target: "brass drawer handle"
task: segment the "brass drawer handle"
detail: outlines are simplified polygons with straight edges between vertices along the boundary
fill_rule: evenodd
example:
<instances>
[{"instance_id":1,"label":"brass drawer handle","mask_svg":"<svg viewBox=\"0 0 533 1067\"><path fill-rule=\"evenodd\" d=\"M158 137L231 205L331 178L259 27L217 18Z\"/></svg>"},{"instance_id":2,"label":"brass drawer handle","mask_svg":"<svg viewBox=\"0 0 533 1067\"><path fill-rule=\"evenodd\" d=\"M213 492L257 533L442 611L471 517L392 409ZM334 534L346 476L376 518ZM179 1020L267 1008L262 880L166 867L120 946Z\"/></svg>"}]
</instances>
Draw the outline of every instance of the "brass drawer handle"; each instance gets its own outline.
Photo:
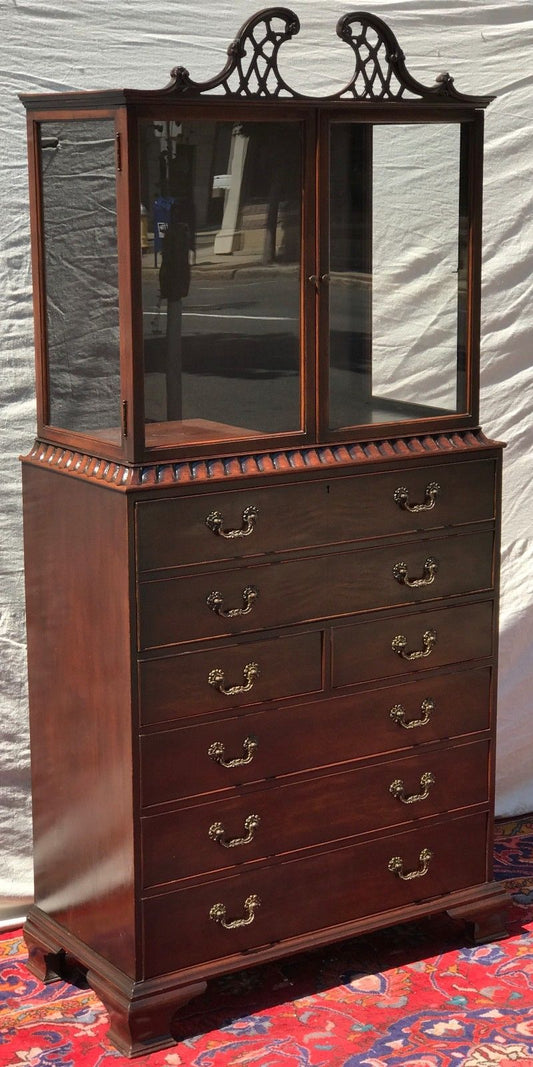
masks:
<instances>
[{"instance_id":1,"label":"brass drawer handle","mask_svg":"<svg viewBox=\"0 0 533 1067\"><path fill-rule=\"evenodd\" d=\"M435 579L439 566L438 561L433 557L427 557L424 563L422 577L415 579L408 578L408 565L402 561L395 564L392 572L395 579L401 584L410 588L414 588L431 585Z\"/></svg>"},{"instance_id":2,"label":"brass drawer handle","mask_svg":"<svg viewBox=\"0 0 533 1067\"><path fill-rule=\"evenodd\" d=\"M247 914L245 918L226 921L226 907L221 903L217 903L212 906L209 913L209 918L221 925L228 930L250 925L254 921L255 915L255 909L261 905L261 900L255 893L246 898L244 902L244 907Z\"/></svg>"},{"instance_id":3,"label":"brass drawer handle","mask_svg":"<svg viewBox=\"0 0 533 1067\"><path fill-rule=\"evenodd\" d=\"M409 795L405 793L405 788L404 783L401 779L397 779L392 782L389 788L390 793L404 804L410 804L428 799L430 788L435 782L435 778L432 772L424 772L420 779L420 786L423 791L421 793Z\"/></svg>"},{"instance_id":4,"label":"brass drawer handle","mask_svg":"<svg viewBox=\"0 0 533 1067\"><path fill-rule=\"evenodd\" d=\"M225 747L223 743L217 741L212 743L208 750L208 756L224 768L232 768L246 765L251 763L258 746L257 740L252 737L246 737L243 742L243 750L246 754L245 756L229 760L225 760Z\"/></svg>"},{"instance_id":5,"label":"brass drawer handle","mask_svg":"<svg viewBox=\"0 0 533 1067\"><path fill-rule=\"evenodd\" d=\"M242 845L246 845L252 842L254 837L255 832L261 821L259 816L255 814L249 814L244 821L244 827L247 833L244 837L225 838L226 832L222 823L216 822L210 826L208 833L211 840L227 848L231 848Z\"/></svg>"},{"instance_id":6,"label":"brass drawer handle","mask_svg":"<svg viewBox=\"0 0 533 1067\"><path fill-rule=\"evenodd\" d=\"M441 491L440 485L435 482L430 482L426 485L424 502L419 504L409 504L409 490L404 486L398 487L394 492L394 501L404 510L413 513L430 510L435 506L436 500Z\"/></svg>"},{"instance_id":7,"label":"brass drawer handle","mask_svg":"<svg viewBox=\"0 0 533 1067\"><path fill-rule=\"evenodd\" d=\"M242 596L242 607L231 609L223 609L224 597L219 591L213 591L207 596L206 601L209 608L217 615L224 618L230 618L247 615L251 612L253 605L259 594L257 588L253 586L248 586L243 589Z\"/></svg>"},{"instance_id":8,"label":"brass drawer handle","mask_svg":"<svg viewBox=\"0 0 533 1067\"><path fill-rule=\"evenodd\" d=\"M214 511L207 516L205 523L213 533L226 539L230 539L246 537L252 534L259 511L259 508L255 506L247 506L242 513L242 520L243 526L239 529L223 529L222 525L223 521L223 517L220 512Z\"/></svg>"},{"instance_id":9,"label":"brass drawer handle","mask_svg":"<svg viewBox=\"0 0 533 1067\"><path fill-rule=\"evenodd\" d=\"M216 668L210 671L208 677L208 683L224 695L231 696L248 692L252 689L255 682L260 676L260 670L257 663L252 662L245 665L243 669L243 674L246 684L226 687L224 684L225 673L222 669Z\"/></svg>"},{"instance_id":10,"label":"brass drawer handle","mask_svg":"<svg viewBox=\"0 0 533 1067\"><path fill-rule=\"evenodd\" d=\"M392 650L402 658L408 661L412 661L429 656L433 650L437 640L437 631L433 629L424 632L422 640L423 644L423 650L406 651L407 639L404 635L399 635L395 636L391 644Z\"/></svg>"},{"instance_id":11,"label":"brass drawer handle","mask_svg":"<svg viewBox=\"0 0 533 1067\"><path fill-rule=\"evenodd\" d=\"M406 729L413 729L417 727L428 725L432 713L435 709L434 701L430 699L426 699L421 703L420 708L423 713L422 717L418 719L405 720L405 708L400 704L396 704L390 710L390 718L399 725Z\"/></svg>"},{"instance_id":12,"label":"brass drawer handle","mask_svg":"<svg viewBox=\"0 0 533 1067\"><path fill-rule=\"evenodd\" d=\"M429 848L423 848L419 855L419 861L421 866L416 870L404 873L403 866L403 859L399 856L395 856L390 859L388 863L388 868L391 873L395 874L401 879L407 881L423 877L428 873L429 868L429 864L432 858L433 854Z\"/></svg>"}]
</instances>

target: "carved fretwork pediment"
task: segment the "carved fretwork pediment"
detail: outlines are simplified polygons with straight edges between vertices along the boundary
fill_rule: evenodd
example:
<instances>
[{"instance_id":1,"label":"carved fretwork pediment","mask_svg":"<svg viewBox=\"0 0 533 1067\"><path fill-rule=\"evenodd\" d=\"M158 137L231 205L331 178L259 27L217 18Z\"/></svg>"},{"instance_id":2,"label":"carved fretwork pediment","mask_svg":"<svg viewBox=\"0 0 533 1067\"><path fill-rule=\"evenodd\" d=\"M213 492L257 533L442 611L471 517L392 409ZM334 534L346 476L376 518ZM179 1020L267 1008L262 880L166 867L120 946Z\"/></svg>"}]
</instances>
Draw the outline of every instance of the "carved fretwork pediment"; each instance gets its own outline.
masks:
<instances>
[{"instance_id":1,"label":"carved fretwork pediment","mask_svg":"<svg viewBox=\"0 0 533 1067\"><path fill-rule=\"evenodd\" d=\"M384 102L399 101L452 102L484 107L492 100L491 96L478 97L466 95L457 91L449 74L440 74L433 86L424 86L407 71L404 55L392 30L377 16L361 11L345 14L337 23L337 34L353 51L355 62L354 72L349 82L337 92L326 96L326 100L352 100ZM195 82L184 67L177 67L171 73L172 80L166 88L167 94L191 98L203 95L219 95L235 98L280 98L308 99L289 85L280 73L278 59L281 46L300 31L299 18L289 8L273 7L259 12L246 21L228 50L228 61L219 75L205 82Z\"/></svg>"}]
</instances>

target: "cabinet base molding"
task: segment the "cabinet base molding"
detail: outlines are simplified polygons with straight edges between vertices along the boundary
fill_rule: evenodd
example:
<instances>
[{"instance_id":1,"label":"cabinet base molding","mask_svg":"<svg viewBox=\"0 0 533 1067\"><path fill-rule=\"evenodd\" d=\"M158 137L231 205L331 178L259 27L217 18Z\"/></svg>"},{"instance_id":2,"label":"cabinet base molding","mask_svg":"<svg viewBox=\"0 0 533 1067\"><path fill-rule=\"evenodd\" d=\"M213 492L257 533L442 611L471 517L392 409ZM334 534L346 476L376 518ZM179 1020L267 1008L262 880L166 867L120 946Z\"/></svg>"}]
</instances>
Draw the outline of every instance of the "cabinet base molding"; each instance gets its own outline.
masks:
<instances>
[{"instance_id":1,"label":"cabinet base molding","mask_svg":"<svg viewBox=\"0 0 533 1067\"><path fill-rule=\"evenodd\" d=\"M107 1036L111 1044L127 1057L143 1055L169 1047L176 1043L170 1032L172 1017L192 999L204 993L207 987L206 980L185 980L178 975L168 975L148 981L136 981L104 959L37 907L31 906L23 932L28 951L27 969L43 982L62 981L89 987L96 993L109 1015L110 1025Z\"/></svg>"},{"instance_id":2,"label":"cabinet base molding","mask_svg":"<svg viewBox=\"0 0 533 1067\"><path fill-rule=\"evenodd\" d=\"M488 883L477 898L447 909L447 913L450 918L461 922L465 925L470 940L475 944L481 944L505 938L508 934L506 923L510 900L507 892L501 883Z\"/></svg>"},{"instance_id":3,"label":"cabinet base molding","mask_svg":"<svg viewBox=\"0 0 533 1067\"><path fill-rule=\"evenodd\" d=\"M205 992L208 983L201 981L181 986L167 985L154 990L154 982L141 982L133 984L131 995L89 968L87 972L87 982L101 1000L109 1015L110 1025L107 1035L108 1039L124 1056L131 1057L148 1054L174 1045L176 1041L171 1032L171 1024L176 1012L192 1000Z\"/></svg>"},{"instance_id":4,"label":"cabinet base molding","mask_svg":"<svg viewBox=\"0 0 533 1067\"><path fill-rule=\"evenodd\" d=\"M505 923L509 900L506 890L498 883L489 883L450 894L438 901L423 902L306 935L244 954L144 981L136 981L115 967L35 906L31 906L23 932L28 950L28 969L43 982L62 980L76 984L87 984L98 996L110 1016L108 1039L124 1056L133 1057L146 1054L172 1046L177 1041L172 1035L172 1021L177 1012L206 991L208 979L272 961L308 949L312 949L388 926L446 912L452 919L464 922L475 944L500 939L507 935Z\"/></svg>"}]
</instances>

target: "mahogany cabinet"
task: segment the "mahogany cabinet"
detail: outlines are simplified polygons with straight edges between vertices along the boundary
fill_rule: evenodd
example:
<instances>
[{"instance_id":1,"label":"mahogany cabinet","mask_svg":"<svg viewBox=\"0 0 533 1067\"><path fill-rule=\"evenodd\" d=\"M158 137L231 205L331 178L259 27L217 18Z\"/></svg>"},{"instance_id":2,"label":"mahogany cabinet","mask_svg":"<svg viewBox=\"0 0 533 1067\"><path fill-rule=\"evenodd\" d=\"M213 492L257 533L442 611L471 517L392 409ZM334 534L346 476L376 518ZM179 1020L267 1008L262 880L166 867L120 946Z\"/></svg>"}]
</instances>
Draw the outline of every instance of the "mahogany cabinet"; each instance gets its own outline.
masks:
<instances>
[{"instance_id":1,"label":"mahogany cabinet","mask_svg":"<svg viewBox=\"0 0 533 1067\"><path fill-rule=\"evenodd\" d=\"M301 96L279 74L278 50L300 27L290 10L274 7L247 20L219 77L198 84L178 67L166 89L23 96L28 115L37 362L38 440L23 462L35 855L35 899L25 929L31 971L48 981L62 975L75 960L110 1012L112 1041L131 1056L172 1044L172 1016L221 974L393 923L443 911L469 922L477 940L504 934L505 894L491 881L501 446L483 436L478 417L482 113L491 98L463 96L445 74L430 88L411 77L392 31L380 19L359 13L342 17L336 32L354 54L354 74L347 86L324 100Z\"/></svg>"}]
</instances>

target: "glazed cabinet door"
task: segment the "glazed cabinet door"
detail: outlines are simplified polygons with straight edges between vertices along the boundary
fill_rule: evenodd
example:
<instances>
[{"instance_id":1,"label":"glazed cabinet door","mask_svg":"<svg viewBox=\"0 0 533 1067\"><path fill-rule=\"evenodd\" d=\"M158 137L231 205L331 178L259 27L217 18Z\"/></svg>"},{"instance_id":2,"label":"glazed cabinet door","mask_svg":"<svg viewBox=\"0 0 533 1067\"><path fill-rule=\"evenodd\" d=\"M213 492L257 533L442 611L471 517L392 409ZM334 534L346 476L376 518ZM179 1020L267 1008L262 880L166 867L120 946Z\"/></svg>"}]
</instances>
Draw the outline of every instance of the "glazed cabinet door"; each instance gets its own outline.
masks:
<instances>
[{"instance_id":1,"label":"glazed cabinet door","mask_svg":"<svg viewBox=\"0 0 533 1067\"><path fill-rule=\"evenodd\" d=\"M469 319L468 267L473 248L469 191L472 122L363 122L324 113L321 124L321 214L319 282L322 419L322 440L361 435L361 427L378 427L380 432L406 432L399 424L414 426L449 418L454 427L471 413L472 323Z\"/></svg>"},{"instance_id":2,"label":"glazed cabinet door","mask_svg":"<svg viewBox=\"0 0 533 1067\"><path fill-rule=\"evenodd\" d=\"M138 121L141 212L147 234L153 232L153 242L141 242L142 343L144 364L144 434L147 449L218 449L267 446L282 435L284 440L302 438L312 419L313 386L309 376L313 363L313 320L305 310L302 292L311 269L308 261L313 243L305 238L312 219L314 191L308 164L313 151L311 123L300 113L279 111L274 121L262 108L246 109L246 121L241 121L238 108L232 108L231 118L207 108L201 115L178 106L171 112Z\"/></svg>"}]
</instances>

